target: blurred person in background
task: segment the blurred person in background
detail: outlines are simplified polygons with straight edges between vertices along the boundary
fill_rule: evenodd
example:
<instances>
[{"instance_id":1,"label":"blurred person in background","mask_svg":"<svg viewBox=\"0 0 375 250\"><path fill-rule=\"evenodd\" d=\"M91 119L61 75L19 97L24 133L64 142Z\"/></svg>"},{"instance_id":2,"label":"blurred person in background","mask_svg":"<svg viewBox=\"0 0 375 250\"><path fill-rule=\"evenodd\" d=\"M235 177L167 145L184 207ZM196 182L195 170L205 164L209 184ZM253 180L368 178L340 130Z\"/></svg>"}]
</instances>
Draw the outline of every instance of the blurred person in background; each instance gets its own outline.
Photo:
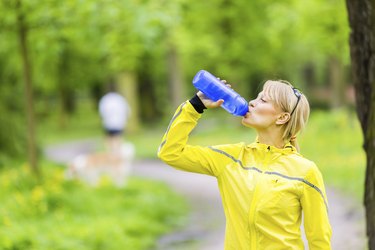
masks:
<instances>
[{"instance_id":1,"label":"blurred person in background","mask_svg":"<svg viewBox=\"0 0 375 250\"><path fill-rule=\"evenodd\" d=\"M106 134L106 142L107 148L110 152L114 153L118 153L121 147L123 140L123 136L130 113L130 108L126 100L123 96L116 92L116 87L114 83L109 83L109 92L102 97L99 102L99 112L102 119L102 123Z\"/></svg>"},{"instance_id":2,"label":"blurred person in background","mask_svg":"<svg viewBox=\"0 0 375 250\"><path fill-rule=\"evenodd\" d=\"M264 85L257 98L249 102L249 110L242 119L242 124L247 127L255 129L257 133L257 140L250 144L241 143L211 146L206 147L189 145L187 143L189 136L201 117L203 112L207 108L216 108L222 104L223 100L213 101L209 99L200 91L191 99L179 106L170 123L159 147L158 156L166 163L180 170L210 175L217 178L226 218L225 250L252 249L305 249L300 228L303 213L304 228L310 250L322 250L331 249L331 228L328 216L328 206L323 179L319 170L313 162L303 157L299 152L295 136L306 126L310 111L309 104L306 97L289 83L285 81L276 81L268 80Z\"/></svg>"}]
</instances>

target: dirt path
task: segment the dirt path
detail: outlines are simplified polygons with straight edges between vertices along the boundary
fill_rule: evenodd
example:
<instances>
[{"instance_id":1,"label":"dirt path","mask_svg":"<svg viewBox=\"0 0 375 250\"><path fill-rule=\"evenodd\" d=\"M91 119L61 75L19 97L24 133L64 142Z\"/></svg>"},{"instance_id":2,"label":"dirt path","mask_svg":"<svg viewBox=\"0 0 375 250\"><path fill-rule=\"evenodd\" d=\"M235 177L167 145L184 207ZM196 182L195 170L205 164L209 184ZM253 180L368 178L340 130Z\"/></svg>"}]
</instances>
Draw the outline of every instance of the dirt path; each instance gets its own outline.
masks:
<instances>
[{"instance_id":1,"label":"dirt path","mask_svg":"<svg viewBox=\"0 0 375 250\"><path fill-rule=\"evenodd\" d=\"M185 197L189 202L191 209L191 214L189 215L188 224L185 228L163 237L159 240L157 250L218 250L223 249L224 234L225 228L225 220L220 197L216 181L213 177L179 171L172 168L157 160L139 160L134 163L132 175L163 181L170 185L173 189ZM342 194L337 190L327 187L327 193L329 204L329 209L330 221L333 229L332 242L332 250L359 250L366 249L364 215L363 208L359 202ZM90 152L96 148L97 139L84 141L74 142L49 147L45 149L45 153L48 158L60 163L66 163L76 155L80 153Z\"/></svg>"}]
</instances>

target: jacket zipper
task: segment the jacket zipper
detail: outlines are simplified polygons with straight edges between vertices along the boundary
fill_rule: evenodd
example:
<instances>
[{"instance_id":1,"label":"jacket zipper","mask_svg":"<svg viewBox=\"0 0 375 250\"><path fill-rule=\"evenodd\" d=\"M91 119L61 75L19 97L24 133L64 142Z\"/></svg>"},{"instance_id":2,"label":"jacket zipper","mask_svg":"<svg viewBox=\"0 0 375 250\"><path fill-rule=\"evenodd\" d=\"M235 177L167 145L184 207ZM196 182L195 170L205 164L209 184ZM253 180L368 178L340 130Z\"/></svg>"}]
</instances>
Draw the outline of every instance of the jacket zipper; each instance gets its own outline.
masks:
<instances>
[{"instance_id":1,"label":"jacket zipper","mask_svg":"<svg viewBox=\"0 0 375 250\"><path fill-rule=\"evenodd\" d=\"M270 160L271 154L269 146L266 152L264 159L261 163L261 173L259 173L258 179L254 189L253 199L252 200L249 213L249 227L251 250L256 250L257 248L257 239L255 223L255 214L258 198L258 187L261 182L262 182L264 175L265 171L263 170L270 162Z\"/></svg>"},{"instance_id":2,"label":"jacket zipper","mask_svg":"<svg viewBox=\"0 0 375 250\"><path fill-rule=\"evenodd\" d=\"M258 198L258 186L263 176L263 170L262 173L259 173L258 179L255 187L253 197L250 208L249 215L249 227L251 250L256 250L257 246L257 241L255 223L255 215L256 205Z\"/></svg>"}]
</instances>

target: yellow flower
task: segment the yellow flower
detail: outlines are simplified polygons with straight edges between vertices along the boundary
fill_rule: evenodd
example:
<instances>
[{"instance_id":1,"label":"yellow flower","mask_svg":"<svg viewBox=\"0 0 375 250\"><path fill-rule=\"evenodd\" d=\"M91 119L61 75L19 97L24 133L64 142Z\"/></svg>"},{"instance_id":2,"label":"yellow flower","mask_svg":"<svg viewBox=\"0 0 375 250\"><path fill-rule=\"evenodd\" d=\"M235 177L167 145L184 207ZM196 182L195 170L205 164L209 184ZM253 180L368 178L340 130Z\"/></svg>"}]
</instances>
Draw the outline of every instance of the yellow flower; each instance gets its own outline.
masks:
<instances>
[{"instance_id":1,"label":"yellow flower","mask_svg":"<svg viewBox=\"0 0 375 250\"><path fill-rule=\"evenodd\" d=\"M45 196L45 192L43 188L40 186L36 186L32 191L32 201L37 202L41 201Z\"/></svg>"}]
</instances>

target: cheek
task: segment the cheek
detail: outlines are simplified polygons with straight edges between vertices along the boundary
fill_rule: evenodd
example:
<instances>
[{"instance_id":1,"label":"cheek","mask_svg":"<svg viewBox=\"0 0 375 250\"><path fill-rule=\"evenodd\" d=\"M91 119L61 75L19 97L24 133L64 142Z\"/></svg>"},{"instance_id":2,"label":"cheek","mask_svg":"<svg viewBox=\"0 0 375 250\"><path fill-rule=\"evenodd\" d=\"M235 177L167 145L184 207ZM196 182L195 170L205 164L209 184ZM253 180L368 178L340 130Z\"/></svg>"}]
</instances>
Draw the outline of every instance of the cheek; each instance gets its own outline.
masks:
<instances>
[{"instance_id":1,"label":"cheek","mask_svg":"<svg viewBox=\"0 0 375 250\"><path fill-rule=\"evenodd\" d=\"M276 112L274 108L271 106L266 106L261 108L260 108L256 110L255 114L262 116L274 116Z\"/></svg>"}]
</instances>

